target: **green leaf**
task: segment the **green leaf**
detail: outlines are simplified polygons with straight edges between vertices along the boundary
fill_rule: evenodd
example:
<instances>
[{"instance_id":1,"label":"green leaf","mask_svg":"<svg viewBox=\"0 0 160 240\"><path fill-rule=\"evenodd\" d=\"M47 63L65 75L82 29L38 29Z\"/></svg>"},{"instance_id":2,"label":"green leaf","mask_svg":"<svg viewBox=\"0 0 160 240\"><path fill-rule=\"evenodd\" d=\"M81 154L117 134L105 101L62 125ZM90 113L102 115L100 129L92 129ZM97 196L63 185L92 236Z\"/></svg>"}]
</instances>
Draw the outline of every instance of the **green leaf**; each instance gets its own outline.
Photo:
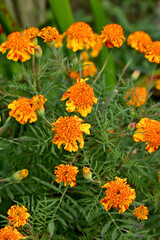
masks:
<instances>
[{"instance_id":1,"label":"green leaf","mask_svg":"<svg viewBox=\"0 0 160 240\"><path fill-rule=\"evenodd\" d=\"M51 238L54 234L55 227L54 222L50 221L52 222L49 222L48 227L48 231L50 235Z\"/></svg>"}]
</instances>

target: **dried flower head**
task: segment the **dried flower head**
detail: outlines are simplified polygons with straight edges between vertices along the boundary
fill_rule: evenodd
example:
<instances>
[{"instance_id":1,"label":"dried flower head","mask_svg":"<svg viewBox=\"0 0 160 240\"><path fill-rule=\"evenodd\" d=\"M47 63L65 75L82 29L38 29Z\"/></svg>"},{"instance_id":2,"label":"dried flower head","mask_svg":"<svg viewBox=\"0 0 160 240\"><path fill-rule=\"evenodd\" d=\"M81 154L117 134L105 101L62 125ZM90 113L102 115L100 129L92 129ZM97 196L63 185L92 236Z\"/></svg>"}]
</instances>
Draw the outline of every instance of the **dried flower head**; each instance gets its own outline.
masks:
<instances>
[{"instance_id":1,"label":"dried flower head","mask_svg":"<svg viewBox=\"0 0 160 240\"><path fill-rule=\"evenodd\" d=\"M80 78L80 74L76 71L71 71L73 72L70 72L69 76L75 80L78 78Z\"/></svg>"},{"instance_id":2,"label":"dried flower head","mask_svg":"<svg viewBox=\"0 0 160 240\"><path fill-rule=\"evenodd\" d=\"M22 33L17 31L18 32L14 32L8 35L7 40L7 41L1 44L0 47L0 52L4 53L3 54L9 49L9 51L7 55L7 58L10 60L16 61L21 60L19 61L24 62L30 59L31 58L30 54L34 55L34 50L35 44L32 42L31 41L29 37Z\"/></svg>"},{"instance_id":3,"label":"dried flower head","mask_svg":"<svg viewBox=\"0 0 160 240\"><path fill-rule=\"evenodd\" d=\"M146 206L142 205L136 208L135 209L133 213L133 214L137 216L137 219L144 220L148 219L147 214L148 216L149 211Z\"/></svg>"},{"instance_id":4,"label":"dried flower head","mask_svg":"<svg viewBox=\"0 0 160 240\"><path fill-rule=\"evenodd\" d=\"M77 174L79 171L77 167L72 165L66 164L67 165L61 164L60 165L55 167L56 169L55 168L54 172L56 179L55 181L59 183L64 182L64 186L66 186L68 182L70 186L70 187L74 187L76 184L76 178Z\"/></svg>"},{"instance_id":5,"label":"dried flower head","mask_svg":"<svg viewBox=\"0 0 160 240\"><path fill-rule=\"evenodd\" d=\"M66 37L67 43L67 48L72 49L74 53L75 52L79 50L81 50L85 47L86 49L93 48L93 47L95 44L95 39L94 34L91 27L87 24L83 22L77 22L70 25L66 32L67 38Z\"/></svg>"},{"instance_id":6,"label":"dried flower head","mask_svg":"<svg viewBox=\"0 0 160 240\"><path fill-rule=\"evenodd\" d=\"M12 227L8 225L6 226L5 227L0 229L0 240L17 240L26 239L26 237L21 234L17 229Z\"/></svg>"},{"instance_id":7,"label":"dried flower head","mask_svg":"<svg viewBox=\"0 0 160 240\"><path fill-rule=\"evenodd\" d=\"M103 47L103 43L99 34L95 33L94 32L95 38L95 40L96 42L94 46L91 51L91 55L90 53L91 57L93 57L93 58L98 56L100 51L101 51Z\"/></svg>"},{"instance_id":8,"label":"dried flower head","mask_svg":"<svg viewBox=\"0 0 160 240\"><path fill-rule=\"evenodd\" d=\"M112 207L116 209L119 209L119 213L122 213L127 210L130 204L132 203L136 196L135 191L135 190L131 188L129 184L127 184L126 179L122 179L118 177L116 177L114 178L117 180L106 183L102 188L107 188L104 199L101 199L101 203L105 208L107 212L111 207Z\"/></svg>"},{"instance_id":9,"label":"dried flower head","mask_svg":"<svg viewBox=\"0 0 160 240\"><path fill-rule=\"evenodd\" d=\"M137 142L146 142L146 146L147 145L145 149L150 153L154 152L159 148L160 144L160 121L148 119L149 118L142 118L136 126L137 128L137 130L133 136L134 141Z\"/></svg>"},{"instance_id":10,"label":"dried flower head","mask_svg":"<svg viewBox=\"0 0 160 240\"><path fill-rule=\"evenodd\" d=\"M140 107L140 106L145 104L147 97L147 92L146 88L142 87L134 87L136 88L132 88L128 90L125 94L125 99L127 100L126 103L128 105L136 107Z\"/></svg>"},{"instance_id":11,"label":"dried flower head","mask_svg":"<svg viewBox=\"0 0 160 240\"><path fill-rule=\"evenodd\" d=\"M142 53L145 53L152 42L152 41L149 35L146 33L142 31L137 31L129 35L129 36L127 40L128 45L129 45L136 50Z\"/></svg>"},{"instance_id":12,"label":"dried flower head","mask_svg":"<svg viewBox=\"0 0 160 240\"><path fill-rule=\"evenodd\" d=\"M27 211L27 207L26 209L23 205L21 206L20 207L17 203L17 205L13 205L8 211L7 214L9 215L8 217L9 223L13 224L14 227L18 227L23 226L28 222L28 217L29 219L30 215Z\"/></svg>"},{"instance_id":13,"label":"dried flower head","mask_svg":"<svg viewBox=\"0 0 160 240\"><path fill-rule=\"evenodd\" d=\"M120 25L116 24L109 24L105 26L104 26L100 36L103 43L105 43L105 45L109 48L117 47L117 48L121 47L123 43L126 39L124 36L123 29Z\"/></svg>"},{"instance_id":14,"label":"dried flower head","mask_svg":"<svg viewBox=\"0 0 160 240\"><path fill-rule=\"evenodd\" d=\"M145 53L145 58L146 58L151 62L158 63L159 65L160 61L160 41L155 41L151 43L147 50L146 55Z\"/></svg>"},{"instance_id":15,"label":"dried flower head","mask_svg":"<svg viewBox=\"0 0 160 240\"><path fill-rule=\"evenodd\" d=\"M91 112L93 104L95 103L96 105L97 101L97 98L94 97L94 93L93 89L90 85L85 83L86 80L88 80L88 79L84 79L78 78L76 83L67 90L68 91L64 93L62 98L61 99L62 101L68 98L70 100L66 102L66 104L67 108L65 109L69 112L73 112L74 111L78 112L84 117L85 117Z\"/></svg>"},{"instance_id":16,"label":"dried flower head","mask_svg":"<svg viewBox=\"0 0 160 240\"><path fill-rule=\"evenodd\" d=\"M31 123L37 121L37 115L34 108L32 107L31 100L25 97L21 98L17 99L19 100L15 100L8 105L8 108L12 110L9 113L9 115L15 118L19 123L24 124L26 124L28 120L30 124Z\"/></svg>"},{"instance_id":17,"label":"dried flower head","mask_svg":"<svg viewBox=\"0 0 160 240\"><path fill-rule=\"evenodd\" d=\"M64 145L64 149L73 152L77 151L78 149L77 140L80 144L80 148L83 148L84 145L83 132L87 134L90 134L89 128L92 126L89 124L82 124L83 120L76 116L72 117L66 116L68 117L61 117L54 123L52 124L54 125L52 129L55 133L56 133L54 138L53 139L53 143L58 145L58 147L59 149L62 144Z\"/></svg>"},{"instance_id":18,"label":"dried flower head","mask_svg":"<svg viewBox=\"0 0 160 240\"><path fill-rule=\"evenodd\" d=\"M54 27L49 26L45 27L42 29L41 30L39 33L39 36L44 39L44 42L47 42L49 45L50 46L54 45L54 42L57 38L59 33L55 27Z\"/></svg>"},{"instance_id":19,"label":"dried flower head","mask_svg":"<svg viewBox=\"0 0 160 240\"><path fill-rule=\"evenodd\" d=\"M88 77L86 76L94 77L96 75L97 71L97 69L95 65L92 61L85 61L82 66L83 66L83 68L82 73L83 77Z\"/></svg>"}]
</instances>

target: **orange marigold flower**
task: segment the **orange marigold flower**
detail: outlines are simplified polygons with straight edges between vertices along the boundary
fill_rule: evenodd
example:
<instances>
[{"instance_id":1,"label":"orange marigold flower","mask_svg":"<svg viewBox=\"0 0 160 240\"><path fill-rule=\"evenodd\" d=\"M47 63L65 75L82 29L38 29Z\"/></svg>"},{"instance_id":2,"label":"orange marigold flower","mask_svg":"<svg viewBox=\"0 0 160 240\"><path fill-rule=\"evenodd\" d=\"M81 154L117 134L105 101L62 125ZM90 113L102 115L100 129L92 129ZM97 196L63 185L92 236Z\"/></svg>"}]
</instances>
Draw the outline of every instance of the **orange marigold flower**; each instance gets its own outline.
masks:
<instances>
[{"instance_id":1,"label":"orange marigold flower","mask_svg":"<svg viewBox=\"0 0 160 240\"><path fill-rule=\"evenodd\" d=\"M87 51L82 51L80 55L80 58L82 62L87 61L85 60L89 60L89 56Z\"/></svg>"},{"instance_id":2,"label":"orange marigold flower","mask_svg":"<svg viewBox=\"0 0 160 240\"><path fill-rule=\"evenodd\" d=\"M4 227L5 228L0 229L0 240L17 240L26 239L26 237L21 234L16 228L12 228L12 227L8 225Z\"/></svg>"},{"instance_id":3,"label":"orange marigold flower","mask_svg":"<svg viewBox=\"0 0 160 240\"><path fill-rule=\"evenodd\" d=\"M104 26L100 36L103 43L105 43L105 45L109 48L117 47L117 48L121 47L123 43L126 39L124 36L123 29L120 25L116 24L109 24L105 26Z\"/></svg>"},{"instance_id":4,"label":"orange marigold flower","mask_svg":"<svg viewBox=\"0 0 160 240\"><path fill-rule=\"evenodd\" d=\"M34 50L35 44L32 42L31 41L28 36L27 36L22 33L17 31L18 32L14 32L8 35L7 40L7 41L1 44L0 47L0 52L4 53L3 54L9 49L9 51L7 55L7 58L10 60L16 61L21 60L19 61L24 62L30 59L31 58L30 54L34 55Z\"/></svg>"},{"instance_id":5,"label":"orange marigold flower","mask_svg":"<svg viewBox=\"0 0 160 240\"><path fill-rule=\"evenodd\" d=\"M152 42L152 41L149 35L146 33L142 31L137 31L132 34L130 34L127 40L128 45L129 45L136 50L142 53L145 53Z\"/></svg>"},{"instance_id":6,"label":"orange marigold flower","mask_svg":"<svg viewBox=\"0 0 160 240\"><path fill-rule=\"evenodd\" d=\"M83 120L80 118L76 116L72 117L66 116L68 117L61 117L54 123L52 124L54 125L52 129L55 133L56 132L55 136L53 139L53 143L58 145L58 147L59 149L62 144L64 145L64 149L69 151L70 152L74 152L78 150L77 140L80 144L80 148L83 148L84 145L83 132L87 134L90 134L89 128L92 126L89 124L82 124Z\"/></svg>"},{"instance_id":7,"label":"orange marigold flower","mask_svg":"<svg viewBox=\"0 0 160 240\"><path fill-rule=\"evenodd\" d=\"M89 114L87 113L91 113L92 107L92 106L95 102L96 105L98 99L94 97L94 93L93 89L90 85L85 83L88 79L89 78L84 79L78 78L76 83L67 90L68 91L64 93L62 98L61 99L62 101L68 98L69 98L69 101L66 102L66 106L67 106L66 110L69 112L73 112L74 111L78 112L84 117L85 117Z\"/></svg>"},{"instance_id":8,"label":"orange marigold flower","mask_svg":"<svg viewBox=\"0 0 160 240\"><path fill-rule=\"evenodd\" d=\"M127 100L126 103L128 105L136 107L140 107L140 106L145 104L147 96L147 92L146 88L142 87L134 87L136 88L132 88L127 91L125 95L125 99Z\"/></svg>"},{"instance_id":9,"label":"orange marigold flower","mask_svg":"<svg viewBox=\"0 0 160 240\"><path fill-rule=\"evenodd\" d=\"M101 39L99 34L95 33L94 32L95 38L96 43L95 43L94 47L93 47L90 55L92 56L90 57L94 57L93 58L98 56L100 51L101 51L103 47L103 43Z\"/></svg>"},{"instance_id":10,"label":"orange marigold flower","mask_svg":"<svg viewBox=\"0 0 160 240\"><path fill-rule=\"evenodd\" d=\"M87 24L83 22L77 22L70 25L66 32L67 38L66 37L67 43L67 48L72 49L74 53L75 52L79 50L81 50L85 47L86 49L93 48L93 47L95 44L95 37L91 27Z\"/></svg>"},{"instance_id":11,"label":"orange marigold flower","mask_svg":"<svg viewBox=\"0 0 160 240\"><path fill-rule=\"evenodd\" d=\"M86 76L94 77L96 75L97 71L97 69L95 65L92 61L85 61L83 64L83 68L82 73L83 77L88 77Z\"/></svg>"},{"instance_id":12,"label":"orange marigold flower","mask_svg":"<svg viewBox=\"0 0 160 240\"><path fill-rule=\"evenodd\" d=\"M24 29L23 31L24 35L27 35L31 40L33 42L37 45L37 36L38 36L40 31L39 30L39 29L35 27L31 27L31 28Z\"/></svg>"},{"instance_id":13,"label":"orange marigold flower","mask_svg":"<svg viewBox=\"0 0 160 240\"><path fill-rule=\"evenodd\" d=\"M17 203L17 205L13 205L8 211L7 214L9 215L8 217L9 223L13 224L14 227L18 227L23 226L28 222L28 217L29 219L30 215L27 211L27 207L26 209L23 205L21 206L20 207Z\"/></svg>"},{"instance_id":14,"label":"orange marigold flower","mask_svg":"<svg viewBox=\"0 0 160 240\"><path fill-rule=\"evenodd\" d=\"M45 40L43 41L49 43L49 46L51 46L55 43L54 42L57 38L59 33L55 27L48 26L46 27L45 27L42 29L41 30L39 33L39 36Z\"/></svg>"},{"instance_id":15,"label":"orange marigold flower","mask_svg":"<svg viewBox=\"0 0 160 240\"><path fill-rule=\"evenodd\" d=\"M160 90L160 80L159 78L156 82L156 89L159 90Z\"/></svg>"},{"instance_id":16,"label":"orange marigold flower","mask_svg":"<svg viewBox=\"0 0 160 240\"><path fill-rule=\"evenodd\" d=\"M39 110L43 108L44 107L44 103L48 100L43 96L45 95L35 95L37 96L33 96L31 100L32 107L36 110Z\"/></svg>"},{"instance_id":17,"label":"orange marigold flower","mask_svg":"<svg viewBox=\"0 0 160 240\"><path fill-rule=\"evenodd\" d=\"M137 142L146 142L146 146L147 145L145 149L150 153L154 152L159 148L160 144L160 121L148 119L149 118L142 118L136 126L137 128L137 130L133 136L134 141Z\"/></svg>"},{"instance_id":18,"label":"orange marigold flower","mask_svg":"<svg viewBox=\"0 0 160 240\"><path fill-rule=\"evenodd\" d=\"M63 44L63 40L65 36L65 33L63 34L58 33L57 37L55 41L54 47L58 48L62 46Z\"/></svg>"},{"instance_id":19,"label":"orange marigold flower","mask_svg":"<svg viewBox=\"0 0 160 240\"><path fill-rule=\"evenodd\" d=\"M144 220L149 218L147 216L149 211L146 206L142 205L136 208L135 209L133 213L133 214L137 216L137 219Z\"/></svg>"},{"instance_id":20,"label":"orange marigold flower","mask_svg":"<svg viewBox=\"0 0 160 240\"><path fill-rule=\"evenodd\" d=\"M69 76L75 80L78 78L80 78L80 74L76 71L71 71L73 72L70 72Z\"/></svg>"},{"instance_id":21,"label":"orange marigold flower","mask_svg":"<svg viewBox=\"0 0 160 240\"><path fill-rule=\"evenodd\" d=\"M65 164L59 164L61 165L54 167L56 168L58 168L54 170L55 177L58 179L54 180L59 183L64 182L64 186L66 186L68 182L70 186L70 187L74 187L76 184L76 178L77 174L79 171L77 167L76 166L68 165L70 164L63 165Z\"/></svg>"},{"instance_id":22,"label":"orange marigold flower","mask_svg":"<svg viewBox=\"0 0 160 240\"><path fill-rule=\"evenodd\" d=\"M17 99L19 100L15 100L8 105L8 108L12 110L9 113L9 115L15 118L18 122L22 124L26 124L29 119L29 123L31 123L37 121L37 115L34 108L33 109L31 100L25 97L21 98Z\"/></svg>"},{"instance_id":23,"label":"orange marigold flower","mask_svg":"<svg viewBox=\"0 0 160 240\"><path fill-rule=\"evenodd\" d=\"M151 43L147 50L146 55L145 53L145 58L147 58L150 62L159 63L160 63L160 41L155 41Z\"/></svg>"},{"instance_id":24,"label":"orange marigold flower","mask_svg":"<svg viewBox=\"0 0 160 240\"><path fill-rule=\"evenodd\" d=\"M135 190L131 188L129 184L127 184L126 179L127 178L122 179L118 177L115 177L116 180L114 181L109 182L102 186L102 188L107 188L104 199L102 199L100 200L102 205L105 207L106 211L107 211L112 207L118 209L119 209L119 213L122 213L127 210L130 204L132 203L136 196Z\"/></svg>"}]
</instances>

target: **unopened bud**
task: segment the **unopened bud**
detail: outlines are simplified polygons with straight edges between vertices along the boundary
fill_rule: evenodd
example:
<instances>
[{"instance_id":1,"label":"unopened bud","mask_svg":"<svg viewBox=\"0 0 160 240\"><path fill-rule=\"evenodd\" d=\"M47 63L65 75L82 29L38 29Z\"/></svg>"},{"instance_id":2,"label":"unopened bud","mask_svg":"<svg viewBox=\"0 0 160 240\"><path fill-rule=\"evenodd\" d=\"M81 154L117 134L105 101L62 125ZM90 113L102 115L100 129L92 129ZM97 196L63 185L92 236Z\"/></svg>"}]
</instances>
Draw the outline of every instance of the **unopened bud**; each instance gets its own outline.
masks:
<instances>
[{"instance_id":1,"label":"unopened bud","mask_svg":"<svg viewBox=\"0 0 160 240\"><path fill-rule=\"evenodd\" d=\"M11 176L9 180L12 181L21 181L26 177L28 176L28 170L27 169L23 169L21 170L16 172Z\"/></svg>"},{"instance_id":2,"label":"unopened bud","mask_svg":"<svg viewBox=\"0 0 160 240\"><path fill-rule=\"evenodd\" d=\"M139 70L135 70L132 74L131 76L133 80L136 80L140 75L140 71Z\"/></svg>"},{"instance_id":3,"label":"unopened bud","mask_svg":"<svg viewBox=\"0 0 160 240\"><path fill-rule=\"evenodd\" d=\"M37 58L41 58L42 56L42 50L40 46L41 45L37 45L37 47L36 45L34 49L35 51L35 55Z\"/></svg>"},{"instance_id":4,"label":"unopened bud","mask_svg":"<svg viewBox=\"0 0 160 240\"><path fill-rule=\"evenodd\" d=\"M35 37L30 40L34 43L36 44L34 45L38 45L38 42L37 37Z\"/></svg>"},{"instance_id":5,"label":"unopened bud","mask_svg":"<svg viewBox=\"0 0 160 240\"><path fill-rule=\"evenodd\" d=\"M51 40L53 41L46 42L47 46L50 47L54 46L55 42L55 40Z\"/></svg>"},{"instance_id":6,"label":"unopened bud","mask_svg":"<svg viewBox=\"0 0 160 240\"><path fill-rule=\"evenodd\" d=\"M136 123L135 122L131 122L128 126L128 129L133 131L135 129L136 125Z\"/></svg>"},{"instance_id":7,"label":"unopened bud","mask_svg":"<svg viewBox=\"0 0 160 240\"><path fill-rule=\"evenodd\" d=\"M83 175L84 179L89 180L93 179L92 178L92 174L90 170L90 168L89 168L85 166L84 166L82 170L83 171Z\"/></svg>"},{"instance_id":8,"label":"unopened bud","mask_svg":"<svg viewBox=\"0 0 160 240\"><path fill-rule=\"evenodd\" d=\"M44 107L41 108L37 110L38 116L39 114L42 118L44 116L45 112L45 111Z\"/></svg>"},{"instance_id":9,"label":"unopened bud","mask_svg":"<svg viewBox=\"0 0 160 240\"><path fill-rule=\"evenodd\" d=\"M137 150L135 148L132 152L133 155L136 155L137 154Z\"/></svg>"}]
</instances>

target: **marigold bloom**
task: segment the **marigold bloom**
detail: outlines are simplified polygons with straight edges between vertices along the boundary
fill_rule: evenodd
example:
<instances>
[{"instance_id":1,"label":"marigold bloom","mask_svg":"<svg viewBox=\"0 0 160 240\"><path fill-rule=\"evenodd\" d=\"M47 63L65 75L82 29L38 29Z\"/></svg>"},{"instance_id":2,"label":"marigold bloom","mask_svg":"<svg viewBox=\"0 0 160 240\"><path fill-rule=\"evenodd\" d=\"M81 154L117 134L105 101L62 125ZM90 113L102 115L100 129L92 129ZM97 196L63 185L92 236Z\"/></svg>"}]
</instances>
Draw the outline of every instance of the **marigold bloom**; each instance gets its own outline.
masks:
<instances>
[{"instance_id":1,"label":"marigold bloom","mask_svg":"<svg viewBox=\"0 0 160 240\"><path fill-rule=\"evenodd\" d=\"M145 53L145 58L147 58L150 62L159 63L160 63L160 41L155 41L151 43L147 50L146 55Z\"/></svg>"},{"instance_id":2,"label":"marigold bloom","mask_svg":"<svg viewBox=\"0 0 160 240\"><path fill-rule=\"evenodd\" d=\"M119 209L119 213L122 213L127 210L130 204L132 203L136 196L135 191L134 189L131 189L130 185L126 183L126 178L122 179L118 177L115 177L116 180L114 181L109 182L102 186L102 188L107 188L104 199L102 199L100 200L102 205L105 207L106 211L108 211L111 207Z\"/></svg>"},{"instance_id":3,"label":"marigold bloom","mask_svg":"<svg viewBox=\"0 0 160 240\"><path fill-rule=\"evenodd\" d=\"M92 178L92 172L90 170L90 168L89 168L85 166L84 166L82 170L83 171L83 175L84 179L89 180L93 179Z\"/></svg>"},{"instance_id":4,"label":"marigold bloom","mask_svg":"<svg viewBox=\"0 0 160 240\"><path fill-rule=\"evenodd\" d=\"M146 146L147 145L145 149L150 153L154 152L159 148L160 144L160 121L148 119L149 118L142 118L136 126L137 128L137 130L133 136L134 141L137 142L146 142Z\"/></svg>"},{"instance_id":5,"label":"marigold bloom","mask_svg":"<svg viewBox=\"0 0 160 240\"><path fill-rule=\"evenodd\" d=\"M95 33L94 32L96 44L94 46L91 51L91 55L90 53L91 57L93 57L93 58L98 56L100 51L101 51L103 47L103 43L101 39L99 34Z\"/></svg>"},{"instance_id":6,"label":"marigold bloom","mask_svg":"<svg viewBox=\"0 0 160 240\"><path fill-rule=\"evenodd\" d=\"M129 45L136 50L142 53L145 53L152 42L152 41L149 35L143 31L137 31L133 33L129 35L129 36L127 40L128 45Z\"/></svg>"},{"instance_id":7,"label":"marigold bloom","mask_svg":"<svg viewBox=\"0 0 160 240\"><path fill-rule=\"evenodd\" d=\"M12 227L8 225L4 227L5 228L0 229L0 240L19 240L27 238L23 236L16 228L12 228Z\"/></svg>"},{"instance_id":8,"label":"marigold bloom","mask_svg":"<svg viewBox=\"0 0 160 240\"><path fill-rule=\"evenodd\" d=\"M82 124L83 120L80 118L76 116L72 117L66 116L68 117L61 117L54 123L52 124L54 125L52 129L55 133L56 132L55 136L52 141L53 143L58 145L58 147L59 149L62 144L64 145L64 149L73 152L77 151L78 149L77 140L80 144L80 148L83 148L84 145L83 132L87 134L90 134L89 128L92 126L89 124Z\"/></svg>"},{"instance_id":9,"label":"marigold bloom","mask_svg":"<svg viewBox=\"0 0 160 240\"><path fill-rule=\"evenodd\" d=\"M28 217L29 219L30 215L27 211L27 207L26 209L23 205L21 206L20 207L17 203L17 205L13 205L8 211L7 214L9 215L8 217L9 223L13 224L14 227L18 227L23 226L28 222Z\"/></svg>"},{"instance_id":10,"label":"marigold bloom","mask_svg":"<svg viewBox=\"0 0 160 240\"><path fill-rule=\"evenodd\" d=\"M136 208L135 209L133 213L133 214L137 216L137 219L144 220L149 218L147 216L149 211L148 210L146 206L142 205Z\"/></svg>"},{"instance_id":11,"label":"marigold bloom","mask_svg":"<svg viewBox=\"0 0 160 240\"><path fill-rule=\"evenodd\" d=\"M45 27L42 29L41 30L39 33L39 36L44 39L44 42L46 42L50 44L50 46L52 46L54 42L57 38L59 33L55 27L54 27L49 26Z\"/></svg>"},{"instance_id":12,"label":"marigold bloom","mask_svg":"<svg viewBox=\"0 0 160 240\"><path fill-rule=\"evenodd\" d=\"M28 36L27 36L22 33L17 31L18 32L14 32L8 35L7 40L7 41L1 44L0 47L0 52L4 53L3 54L9 49L9 51L7 55L7 58L10 60L16 61L21 60L19 61L24 62L30 59L31 58L30 54L34 55L34 50L35 44L32 42L31 41Z\"/></svg>"},{"instance_id":13,"label":"marigold bloom","mask_svg":"<svg viewBox=\"0 0 160 240\"><path fill-rule=\"evenodd\" d=\"M62 46L63 44L63 40L65 36L65 33L63 34L58 33L57 37L55 41L54 47L58 48Z\"/></svg>"},{"instance_id":14,"label":"marigold bloom","mask_svg":"<svg viewBox=\"0 0 160 240\"><path fill-rule=\"evenodd\" d=\"M69 76L75 80L78 78L80 78L80 74L76 71L71 71L73 72L70 72Z\"/></svg>"},{"instance_id":15,"label":"marigold bloom","mask_svg":"<svg viewBox=\"0 0 160 240\"><path fill-rule=\"evenodd\" d=\"M44 107L44 103L48 100L43 96L45 95L35 95L37 96L33 96L31 100L32 107L36 110L39 110L43 108Z\"/></svg>"},{"instance_id":16,"label":"marigold bloom","mask_svg":"<svg viewBox=\"0 0 160 240\"><path fill-rule=\"evenodd\" d=\"M66 102L66 106L67 106L66 110L69 112L73 112L74 111L78 112L84 117L85 117L89 114L87 113L91 113L92 107L92 106L95 102L96 105L98 99L94 97L94 93L93 89L90 85L85 83L86 80L88 80L88 79L84 79L78 78L76 83L67 90L68 91L64 93L62 98L61 99L62 101L68 98L69 98L69 101Z\"/></svg>"},{"instance_id":17,"label":"marigold bloom","mask_svg":"<svg viewBox=\"0 0 160 240\"><path fill-rule=\"evenodd\" d=\"M82 51L80 55L80 58L82 62L89 60L89 56L87 51Z\"/></svg>"},{"instance_id":18,"label":"marigold bloom","mask_svg":"<svg viewBox=\"0 0 160 240\"><path fill-rule=\"evenodd\" d=\"M156 89L159 90L160 90L160 80L159 78L156 82Z\"/></svg>"},{"instance_id":19,"label":"marigold bloom","mask_svg":"<svg viewBox=\"0 0 160 240\"><path fill-rule=\"evenodd\" d=\"M97 69L95 65L92 61L85 61L83 64L83 68L82 73L83 77L88 77L86 76L94 77L96 75L97 71Z\"/></svg>"},{"instance_id":20,"label":"marigold bloom","mask_svg":"<svg viewBox=\"0 0 160 240\"><path fill-rule=\"evenodd\" d=\"M64 186L66 186L68 182L70 186L70 187L74 187L76 184L76 178L77 174L79 171L77 167L75 166L70 165L72 166L68 165L70 164L63 165L65 164L59 164L61 165L54 167L56 168L58 168L54 170L55 177L58 179L54 180L59 183L64 182Z\"/></svg>"},{"instance_id":21,"label":"marigold bloom","mask_svg":"<svg viewBox=\"0 0 160 240\"><path fill-rule=\"evenodd\" d=\"M91 27L87 24L83 22L77 22L70 25L66 32L67 38L66 37L67 43L67 48L72 49L74 53L75 52L79 50L81 50L85 47L86 49L93 48L93 47L95 44L95 37Z\"/></svg>"},{"instance_id":22,"label":"marigold bloom","mask_svg":"<svg viewBox=\"0 0 160 240\"><path fill-rule=\"evenodd\" d=\"M123 43L126 39L124 36L123 29L120 25L116 24L109 24L103 27L103 31L101 31L101 35L100 36L103 43L105 43L105 45L109 48L117 47L117 48L121 47Z\"/></svg>"},{"instance_id":23,"label":"marigold bloom","mask_svg":"<svg viewBox=\"0 0 160 240\"><path fill-rule=\"evenodd\" d=\"M38 28L34 27L32 27L30 28L24 29L23 31L24 35L27 35L31 40L33 42L36 44L37 44L37 39L36 39L39 33L40 32Z\"/></svg>"},{"instance_id":24,"label":"marigold bloom","mask_svg":"<svg viewBox=\"0 0 160 240\"><path fill-rule=\"evenodd\" d=\"M145 104L147 96L147 92L146 88L142 87L134 87L136 88L132 88L127 91L125 95L125 99L127 100L126 103L128 105L136 107L140 107L140 106Z\"/></svg>"},{"instance_id":25,"label":"marigold bloom","mask_svg":"<svg viewBox=\"0 0 160 240\"><path fill-rule=\"evenodd\" d=\"M21 98L17 99L19 100L15 100L8 105L8 108L12 110L9 113L9 115L15 118L18 122L22 124L26 124L29 119L29 123L31 123L37 121L37 115L34 108L32 106L31 100L25 97Z\"/></svg>"}]
</instances>

